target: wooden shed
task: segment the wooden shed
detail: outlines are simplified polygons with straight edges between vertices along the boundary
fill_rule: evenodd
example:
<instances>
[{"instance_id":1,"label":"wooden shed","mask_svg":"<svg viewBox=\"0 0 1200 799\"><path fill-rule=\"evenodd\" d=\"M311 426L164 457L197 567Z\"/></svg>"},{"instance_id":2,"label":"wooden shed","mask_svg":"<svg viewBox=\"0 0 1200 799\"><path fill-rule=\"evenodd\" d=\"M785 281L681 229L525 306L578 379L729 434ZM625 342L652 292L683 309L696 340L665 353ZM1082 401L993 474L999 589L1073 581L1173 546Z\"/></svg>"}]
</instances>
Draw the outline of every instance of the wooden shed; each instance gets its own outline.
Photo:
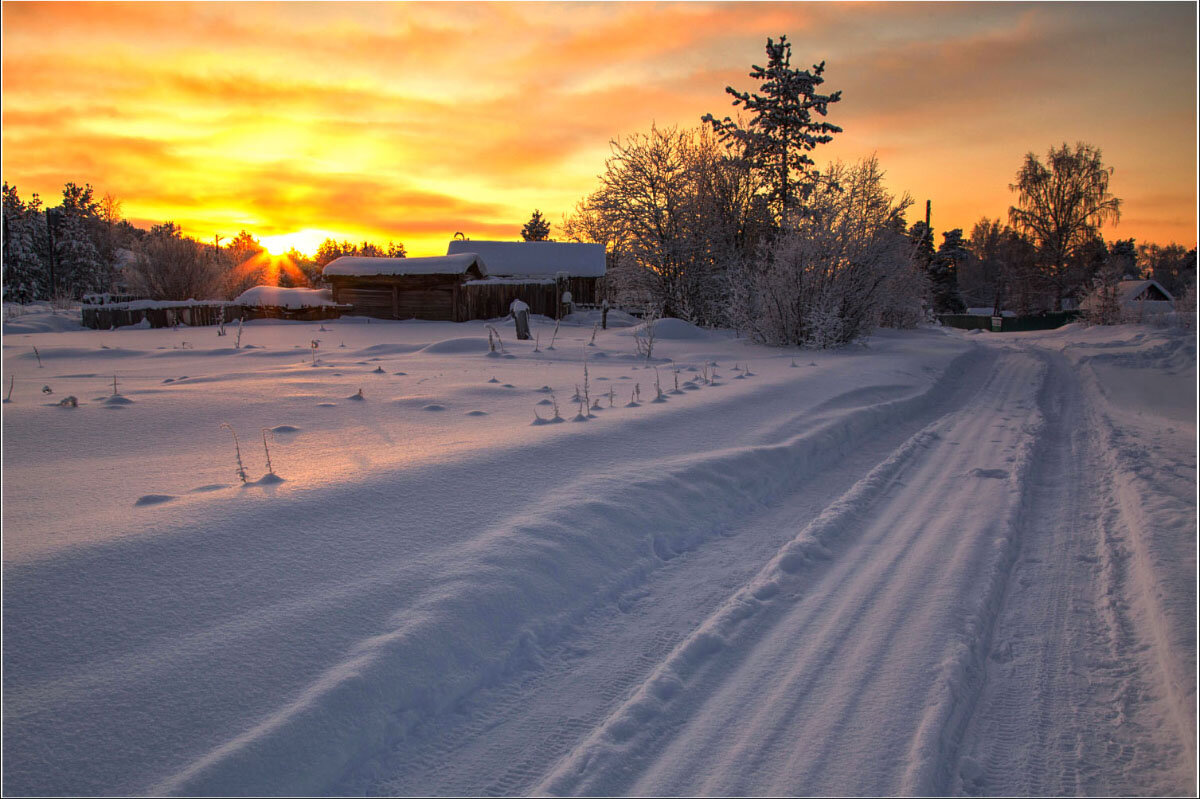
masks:
<instances>
[{"instance_id":1,"label":"wooden shed","mask_svg":"<svg viewBox=\"0 0 1200 799\"><path fill-rule=\"evenodd\" d=\"M574 302L588 304L599 302L601 295L601 285L606 269L605 246L595 243L532 241L508 242L498 241L454 240L448 246L448 254L475 253L487 263L487 283L506 286L510 288L490 290L516 296L519 292L513 287L523 283L528 285L528 293L532 298L546 292L545 285L553 280L558 292L570 290ZM526 299L536 313L547 313Z\"/></svg>"},{"instance_id":2,"label":"wooden shed","mask_svg":"<svg viewBox=\"0 0 1200 799\"><path fill-rule=\"evenodd\" d=\"M484 279L488 273L482 259L475 253L462 253L444 256L409 258L388 258L345 256L336 259L325 266L322 277L331 284L334 303L352 305L355 314L387 319L418 319L452 321L465 321L460 310L466 306L463 294L466 281Z\"/></svg>"}]
</instances>

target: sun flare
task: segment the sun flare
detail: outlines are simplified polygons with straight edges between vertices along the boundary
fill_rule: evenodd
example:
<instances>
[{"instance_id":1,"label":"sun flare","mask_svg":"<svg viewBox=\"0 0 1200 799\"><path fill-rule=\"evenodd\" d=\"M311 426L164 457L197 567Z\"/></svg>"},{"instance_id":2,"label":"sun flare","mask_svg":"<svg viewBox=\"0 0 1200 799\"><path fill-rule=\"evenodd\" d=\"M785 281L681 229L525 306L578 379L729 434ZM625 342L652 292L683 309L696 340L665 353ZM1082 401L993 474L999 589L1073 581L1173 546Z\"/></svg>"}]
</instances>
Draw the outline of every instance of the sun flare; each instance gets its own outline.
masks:
<instances>
[{"instance_id":1,"label":"sun flare","mask_svg":"<svg viewBox=\"0 0 1200 799\"><path fill-rule=\"evenodd\" d=\"M328 239L338 239L346 237L330 231L313 229L305 229L297 232L261 237L258 242L273 256L282 256L294 250L311 257L315 254L321 243Z\"/></svg>"}]
</instances>

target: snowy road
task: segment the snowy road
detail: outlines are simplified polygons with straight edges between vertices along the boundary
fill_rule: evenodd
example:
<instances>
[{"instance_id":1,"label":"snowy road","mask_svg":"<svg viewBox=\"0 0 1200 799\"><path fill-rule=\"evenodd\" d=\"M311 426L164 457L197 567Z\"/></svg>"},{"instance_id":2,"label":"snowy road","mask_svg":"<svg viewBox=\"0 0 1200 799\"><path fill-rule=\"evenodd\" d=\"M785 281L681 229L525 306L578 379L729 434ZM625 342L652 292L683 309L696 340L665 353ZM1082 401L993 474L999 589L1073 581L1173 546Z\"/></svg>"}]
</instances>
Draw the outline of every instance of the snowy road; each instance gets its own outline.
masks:
<instances>
[{"instance_id":1,"label":"snowy road","mask_svg":"<svg viewBox=\"0 0 1200 799\"><path fill-rule=\"evenodd\" d=\"M356 794L1188 794L1195 791L1195 395L1143 403L1130 381L1176 390L1195 381L1195 340L1085 333L971 338L922 334L878 341L874 352L823 356L806 371L785 360L755 362L743 382L680 394L652 414L598 427L597 422L400 470L386 463L357 479L291 486L286 514L266 500L192 508L138 534L5 563L5 793ZM469 503L445 485L472 486Z\"/></svg>"}]
</instances>

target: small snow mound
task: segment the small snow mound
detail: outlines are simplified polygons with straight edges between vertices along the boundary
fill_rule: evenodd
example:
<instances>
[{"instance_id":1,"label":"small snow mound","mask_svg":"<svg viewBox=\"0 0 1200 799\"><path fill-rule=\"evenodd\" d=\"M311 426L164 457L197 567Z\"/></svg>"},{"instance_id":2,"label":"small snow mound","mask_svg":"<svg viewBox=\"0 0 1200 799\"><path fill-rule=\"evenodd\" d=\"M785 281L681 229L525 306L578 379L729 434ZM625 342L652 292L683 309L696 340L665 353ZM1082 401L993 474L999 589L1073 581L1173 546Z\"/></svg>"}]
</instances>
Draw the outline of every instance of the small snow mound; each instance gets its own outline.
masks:
<instances>
[{"instance_id":1,"label":"small snow mound","mask_svg":"<svg viewBox=\"0 0 1200 799\"><path fill-rule=\"evenodd\" d=\"M120 395L113 395L104 400L106 405L128 405L133 404L134 401Z\"/></svg>"},{"instance_id":2,"label":"small snow mound","mask_svg":"<svg viewBox=\"0 0 1200 799\"><path fill-rule=\"evenodd\" d=\"M479 416L484 416L488 415L488 412L480 410L470 410L465 413L465 415L478 417Z\"/></svg>"},{"instance_id":3,"label":"small snow mound","mask_svg":"<svg viewBox=\"0 0 1200 799\"><path fill-rule=\"evenodd\" d=\"M702 340L711 338L711 333L683 320L672 318L657 319L653 324L654 339L673 340ZM626 331L622 331L620 335L645 335L648 323L643 323Z\"/></svg>"},{"instance_id":4,"label":"small snow mound","mask_svg":"<svg viewBox=\"0 0 1200 799\"><path fill-rule=\"evenodd\" d=\"M449 339L430 344L418 351L422 353L443 354L472 354L484 352L487 348L487 339L480 337L462 337Z\"/></svg>"},{"instance_id":5,"label":"small snow mound","mask_svg":"<svg viewBox=\"0 0 1200 799\"><path fill-rule=\"evenodd\" d=\"M233 301L234 305L257 306L267 306L291 308L299 308L318 307L334 305L331 291L323 289L287 288L272 286L258 286L246 290Z\"/></svg>"},{"instance_id":6,"label":"small snow mound","mask_svg":"<svg viewBox=\"0 0 1200 799\"><path fill-rule=\"evenodd\" d=\"M135 507L155 505L169 502L177 498L171 495L155 494L148 494L137 499L134 504Z\"/></svg>"},{"instance_id":7,"label":"small snow mound","mask_svg":"<svg viewBox=\"0 0 1200 799\"><path fill-rule=\"evenodd\" d=\"M250 485L271 485L285 482L284 479L273 473L268 473L257 481L247 484Z\"/></svg>"},{"instance_id":8,"label":"small snow mound","mask_svg":"<svg viewBox=\"0 0 1200 799\"><path fill-rule=\"evenodd\" d=\"M445 406L438 404L434 403L423 406L422 410L433 412L442 411L446 410Z\"/></svg>"}]
</instances>

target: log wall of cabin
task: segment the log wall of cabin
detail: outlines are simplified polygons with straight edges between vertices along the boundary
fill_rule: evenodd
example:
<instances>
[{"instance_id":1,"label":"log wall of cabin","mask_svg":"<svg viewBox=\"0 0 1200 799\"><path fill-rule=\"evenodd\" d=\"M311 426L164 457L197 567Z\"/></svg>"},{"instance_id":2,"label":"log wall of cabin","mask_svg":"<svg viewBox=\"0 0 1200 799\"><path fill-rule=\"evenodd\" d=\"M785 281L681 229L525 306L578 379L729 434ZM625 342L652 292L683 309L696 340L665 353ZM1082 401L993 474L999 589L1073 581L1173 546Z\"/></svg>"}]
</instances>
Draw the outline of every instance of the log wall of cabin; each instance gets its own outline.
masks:
<instances>
[{"instance_id":1,"label":"log wall of cabin","mask_svg":"<svg viewBox=\"0 0 1200 799\"><path fill-rule=\"evenodd\" d=\"M464 276L424 275L420 276L337 277L330 278L335 303L353 305L355 314L387 319L406 319L413 318L443 321L462 321L493 318L507 315L513 299L521 299L530 306L531 313L555 318L559 289L555 283L479 283L463 286ZM566 285L575 303L595 303L599 296L596 278L570 278Z\"/></svg>"}]
</instances>

